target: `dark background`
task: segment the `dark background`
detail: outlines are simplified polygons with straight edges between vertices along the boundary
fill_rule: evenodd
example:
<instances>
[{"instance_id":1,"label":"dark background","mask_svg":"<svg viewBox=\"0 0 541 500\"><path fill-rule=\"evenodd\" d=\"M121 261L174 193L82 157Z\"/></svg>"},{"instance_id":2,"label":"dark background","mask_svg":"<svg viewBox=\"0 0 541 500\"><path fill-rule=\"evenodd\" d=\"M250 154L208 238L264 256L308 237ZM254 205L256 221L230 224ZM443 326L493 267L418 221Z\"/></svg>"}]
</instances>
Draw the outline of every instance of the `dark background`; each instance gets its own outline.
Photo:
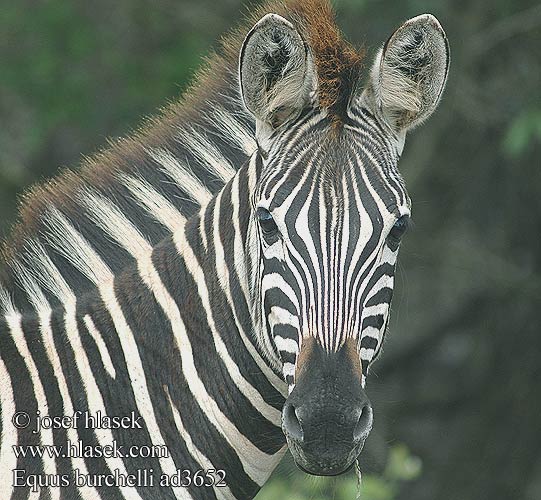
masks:
<instances>
[{"instance_id":1,"label":"dark background","mask_svg":"<svg viewBox=\"0 0 541 500\"><path fill-rule=\"evenodd\" d=\"M463 500L541 500L541 4L524 0L436 1L342 0L336 2L340 25L350 40L369 49L369 56L403 20L427 11L437 15L451 43L452 61L447 89L437 113L421 128L409 135L401 165L413 202L414 227L402 246L391 325L384 353L374 367L367 386L376 411L376 426L361 460L365 474L363 500ZM58 166L78 164L82 156L106 144L106 137L125 134L139 123L142 117L177 96L220 35L234 25L248 6L239 0L107 0L17 0L0 0L0 233L5 235L15 216L16 197L30 184L54 174ZM285 461L258 499L353 499L356 490L354 475L332 480L309 478Z\"/></svg>"}]
</instances>

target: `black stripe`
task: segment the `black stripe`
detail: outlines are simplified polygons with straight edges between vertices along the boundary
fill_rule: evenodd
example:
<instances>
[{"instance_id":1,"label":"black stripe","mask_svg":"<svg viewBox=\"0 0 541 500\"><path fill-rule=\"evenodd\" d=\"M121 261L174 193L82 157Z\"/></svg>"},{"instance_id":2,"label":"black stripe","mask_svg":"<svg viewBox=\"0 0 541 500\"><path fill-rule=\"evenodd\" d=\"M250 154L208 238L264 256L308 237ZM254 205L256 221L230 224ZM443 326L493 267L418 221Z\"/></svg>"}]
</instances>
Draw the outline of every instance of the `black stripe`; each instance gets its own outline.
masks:
<instances>
[{"instance_id":1,"label":"black stripe","mask_svg":"<svg viewBox=\"0 0 541 500\"><path fill-rule=\"evenodd\" d=\"M203 313L203 307L197 292L197 286L189 274L182 259L176 252L172 243L160 245L154 252L153 261L164 285L177 304L186 327L186 332L192 345L195 366L207 390L223 412L239 425L247 422L246 413L240 408L241 398L235 395L238 391L231 388L231 383L227 371L219 359L212 343L207 320ZM184 424L194 443L203 454L211 459L216 468L226 470L233 482L228 484L235 495L241 497L255 492L259 488L244 471L235 451L207 418L189 390L188 382L181 371L182 364L178 363L165 370L160 367L161 376L168 376L171 396L177 407L182 409L182 416L185 420ZM173 341L164 347L170 351L177 349ZM170 326L164 325L165 335L171 338ZM199 225L193 224L196 232Z\"/></svg>"},{"instance_id":2,"label":"black stripe","mask_svg":"<svg viewBox=\"0 0 541 500\"><path fill-rule=\"evenodd\" d=\"M228 393L228 401L219 397L215 399L222 412L230 418L241 434L248 438L261 450L267 453L276 453L284 444L280 429L265 419L236 386L217 352L201 300L197 292L197 286L190 275L186 274L184 284L184 295L189 292L193 304L188 312L182 300L177 301L186 326L188 336L198 345L201 341L202 334L208 336L203 349L193 349L193 357L200 376L208 392L214 396L224 393ZM208 238L208 254L203 258L199 257L199 264L203 269L206 287L209 292L209 300L215 326L226 347L228 353L237 366L255 370L259 370L240 339L230 307L217 279L215 267L216 263L213 239ZM199 230L191 231L196 225L190 225L186 235L191 248L200 248L200 234ZM170 274L161 278L171 284ZM213 213L209 212L206 221L213 219ZM230 407L231 401L235 402L234 407Z\"/></svg>"},{"instance_id":3,"label":"black stripe","mask_svg":"<svg viewBox=\"0 0 541 500\"><path fill-rule=\"evenodd\" d=\"M378 344L378 340L376 338L368 336L365 335L361 340L360 346L363 348L375 350Z\"/></svg>"},{"instance_id":4,"label":"black stripe","mask_svg":"<svg viewBox=\"0 0 541 500\"><path fill-rule=\"evenodd\" d=\"M237 275L235 268L235 255L234 240L235 233L231 227L231 216L233 209L231 199L231 182L222 193L220 205L219 233L221 243L223 247L225 261L229 276L229 290L233 303L234 311L246 337L248 337L256 350L259 348L253 332L253 321L247 300L251 297L245 297L239 279L247 279ZM265 401L280 411L284 402L283 396L273 387L252 358L247 352L243 342L237 335L231 335L227 343L228 351L240 370L244 378L253 386L258 388ZM227 302L220 289L219 293L222 301ZM209 277L213 274L209 269ZM244 352L243 356L237 355Z\"/></svg>"},{"instance_id":5,"label":"black stripe","mask_svg":"<svg viewBox=\"0 0 541 500\"><path fill-rule=\"evenodd\" d=\"M40 409L42 416L46 413L50 416L56 417L61 417L68 414L64 407L57 379L54 374L53 368L49 360L45 350L45 345L40 334L40 323L33 317L26 316L24 323L24 332L28 347L37 368L40 380L43 386L48 408L46 412L44 408ZM56 475L70 475L72 470L70 459L61 456L55 459L56 471ZM67 432L63 427L52 429L53 443L47 442L41 444L48 445L52 444L59 445L65 445L67 441ZM71 495L75 498L80 498L72 483L69 486L64 488L67 494Z\"/></svg>"},{"instance_id":6,"label":"black stripe","mask_svg":"<svg viewBox=\"0 0 541 500\"><path fill-rule=\"evenodd\" d=\"M110 416L130 416L132 411L138 417L139 413L124 354L111 317L101 300L96 297L89 297L78 304L78 324L83 345L87 353L93 376L103 398L105 413ZM112 429L113 439L126 450L133 446L152 446L152 441L146 423L142 419L143 429ZM106 370L97 345L87 329L83 319L86 314L91 316L93 323L100 334L106 346L115 370L116 378L112 379ZM127 457L123 459L128 474L136 474L138 469L152 469L157 478L162 472L158 458L152 457L145 458L135 457ZM116 280L117 297L119 289L126 290L132 290L132 278L125 274ZM149 498L159 490L150 487L138 487L137 490L142 498ZM175 498L170 489L159 491L164 498ZM133 305L123 300L126 310ZM138 309L148 311L152 302L147 302L147 309ZM153 331L159 331L156 324Z\"/></svg>"},{"instance_id":7,"label":"black stripe","mask_svg":"<svg viewBox=\"0 0 541 500\"><path fill-rule=\"evenodd\" d=\"M202 467L191 456L184 442L179 438L172 412L167 404L166 387L171 395L179 393L178 388L182 388L182 393L185 397L183 401L174 400L178 407L183 409L183 418L189 417L197 418L200 413L199 407L193 400L182 371L182 362L171 327L152 293L142 282L140 277L134 272L115 281L115 292L126 320L134 336L145 375L145 379L158 427L177 468L195 471ZM174 498L174 494L170 486L156 490L165 498ZM151 463L156 472L163 473L157 459ZM195 432L191 425L186 425L193 439ZM151 442L145 430L142 438L148 439L147 443ZM158 436L153 437L159 442ZM206 425L200 429L207 429Z\"/></svg>"},{"instance_id":8,"label":"black stripe","mask_svg":"<svg viewBox=\"0 0 541 500\"><path fill-rule=\"evenodd\" d=\"M384 323L384 319L383 315L379 314L378 315L370 316L364 319L362 323L362 330L363 330L369 327L373 327L379 330L380 330Z\"/></svg>"},{"instance_id":9,"label":"black stripe","mask_svg":"<svg viewBox=\"0 0 541 500\"><path fill-rule=\"evenodd\" d=\"M22 357L17 349L6 324L3 320L0 324L0 355L10 376L15 406L15 412L25 412L31 416L31 423L29 427L18 430L16 444L21 445L36 445L39 441L32 432L36 422L36 413L39 409L29 372ZM19 457L16 462L16 468L26 470L25 475L38 474L43 470L43 463L40 458L26 457ZM16 488L11 498L13 500L26 500L29 496L29 488ZM2 475L6 472L11 475L11 471L2 471ZM11 432L15 429L11 428L7 432Z\"/></svg>"},{"instance_id":10,"label":"black stripe","mask_svg":"<svg viewBox=\"0 0 541 500\"><path fill-rule=\"evenodd\" d=\"M368 300L365 305L365 307L369 307L374 306L381 304L390 304L393 293L393 289L389 287L384 287L377 292L371 297Z\"/></svg>"}]
</instances>

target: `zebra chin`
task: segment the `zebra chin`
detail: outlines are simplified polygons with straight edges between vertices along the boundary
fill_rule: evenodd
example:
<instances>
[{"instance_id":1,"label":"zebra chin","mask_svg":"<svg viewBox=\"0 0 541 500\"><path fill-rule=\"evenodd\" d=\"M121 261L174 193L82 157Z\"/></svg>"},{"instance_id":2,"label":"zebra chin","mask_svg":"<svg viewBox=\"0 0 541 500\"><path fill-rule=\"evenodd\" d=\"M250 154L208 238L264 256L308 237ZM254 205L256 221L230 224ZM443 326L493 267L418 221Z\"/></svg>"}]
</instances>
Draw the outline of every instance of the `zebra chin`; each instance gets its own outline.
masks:
<instances>
[{"instance_id":1,"label":"zebra chin","mask_svg":"<svg viewBox=\"0 0 541 500\"><path fill-rule=\"evenodd\" d=\"M353 449L348 455L346 459L341 459L330 455L318 453L318 456L312 456L305 453L304 450L295 443L288 440L288 444L296 465L302 471L311 475L320 476L335 476L343 474L351 469L362 450L364 442Z\"/></svg>"},{"instance_id":2,"label":"zebra chin","mask_svg":"<svg viewBox=\"0 0 541 500\"><path fill-rule=\"evenodd\" d=\"M292 455L298 467L309 474L330 476L342 474L350 469L361 452L372 427L373 419L373 412L367 396L361 385L361 371L355 341L348 342L336 352L329 353L313 340L305 340L301 348L297 368L295 387L285 402L282 413L282 428Z\"/></svg>"}]
</instances>

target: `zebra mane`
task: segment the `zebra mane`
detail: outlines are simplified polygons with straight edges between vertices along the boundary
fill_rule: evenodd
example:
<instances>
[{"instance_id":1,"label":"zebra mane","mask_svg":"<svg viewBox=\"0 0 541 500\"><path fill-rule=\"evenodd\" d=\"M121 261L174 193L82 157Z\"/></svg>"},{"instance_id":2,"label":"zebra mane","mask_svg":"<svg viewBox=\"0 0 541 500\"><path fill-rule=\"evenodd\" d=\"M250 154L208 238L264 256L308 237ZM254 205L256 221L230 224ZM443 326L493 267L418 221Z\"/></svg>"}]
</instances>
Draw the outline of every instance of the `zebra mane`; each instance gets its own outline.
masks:
<instances>
[{"instance_id":1,"label":"zebra mane","mask_svg":"<svg viewBox=\"0 0 541 500\"><path fill-rule=\"evenodd\" d=\"M110 142L107 148L83 161L79 168L65 170L58 176L29 190L20 201L19 220L0 252L0 309L6 309L8 289L13 302L21 309L37 301L34 291L47 293L47 300L56 300L52 276L61 276L72 290L80 293L92 285L84 265L85 251L72 240L89 243L100 261L115 274L132 259L111 237L110 230L120 233L134 230L153 246L208 202L234 174L256 148L253 119L244 108L239 92L237 69L240 47L251 26L265 14L272 12L290 19L310 45L318 71L319 104L339 118L358 78L361 55L344 41L334 21L334 14L328 0L284 0L270 2L250 14L242 26L223 39L220 50L209 58L189 89L179 101L168 106L129 137ZM111 228L110 220L115 220L117 226Z\"/></svg>"}]
</instances>

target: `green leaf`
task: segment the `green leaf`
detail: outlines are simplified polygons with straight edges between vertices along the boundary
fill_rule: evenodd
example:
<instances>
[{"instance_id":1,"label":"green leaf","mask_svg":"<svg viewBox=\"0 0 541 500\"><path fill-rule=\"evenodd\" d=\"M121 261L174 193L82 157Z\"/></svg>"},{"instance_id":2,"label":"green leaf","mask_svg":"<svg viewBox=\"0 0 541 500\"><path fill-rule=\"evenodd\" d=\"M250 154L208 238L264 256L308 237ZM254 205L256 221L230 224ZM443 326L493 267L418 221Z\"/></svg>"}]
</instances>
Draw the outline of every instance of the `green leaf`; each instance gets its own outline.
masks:
<instances>
[{"instance_id":1,"label":"green leaf","mask_svg":"<svg viewBox=\"0 0 541 500\"><path fill-rule=\"evenodd\" d=\"M533 142L537 140L541 140L541 110L537 109L533 109L521 113L513 120L506 133L503 142L503 149L510 157L517 157L527 150L528 146Z\"/></svg>"},{"instance_id":2,"label":"green leaf","mask_svg":"<svg viewBox=\"0 0 541 500\"><path fill-rule=\"evenodd\" d=\"M380 478L373 476L366 476L362 478L361 489L361 499L366 500L394 500L396 493L396 487ZM349 498L355 498L354 496Z\"/></svg>"},{"instance_id":3,"label":"green leaf","mask_svg":"<svg viewBox=\"0 0 541 500\"><path fill-rule=\"evenodd\" d=\"M387 478L393 481L408 481L416 478L421 474L422 468L422 461L417 457L413 456L405 445L401 444L393 447L390 452L385 474Z\"/></svg>"}]
</instances>

